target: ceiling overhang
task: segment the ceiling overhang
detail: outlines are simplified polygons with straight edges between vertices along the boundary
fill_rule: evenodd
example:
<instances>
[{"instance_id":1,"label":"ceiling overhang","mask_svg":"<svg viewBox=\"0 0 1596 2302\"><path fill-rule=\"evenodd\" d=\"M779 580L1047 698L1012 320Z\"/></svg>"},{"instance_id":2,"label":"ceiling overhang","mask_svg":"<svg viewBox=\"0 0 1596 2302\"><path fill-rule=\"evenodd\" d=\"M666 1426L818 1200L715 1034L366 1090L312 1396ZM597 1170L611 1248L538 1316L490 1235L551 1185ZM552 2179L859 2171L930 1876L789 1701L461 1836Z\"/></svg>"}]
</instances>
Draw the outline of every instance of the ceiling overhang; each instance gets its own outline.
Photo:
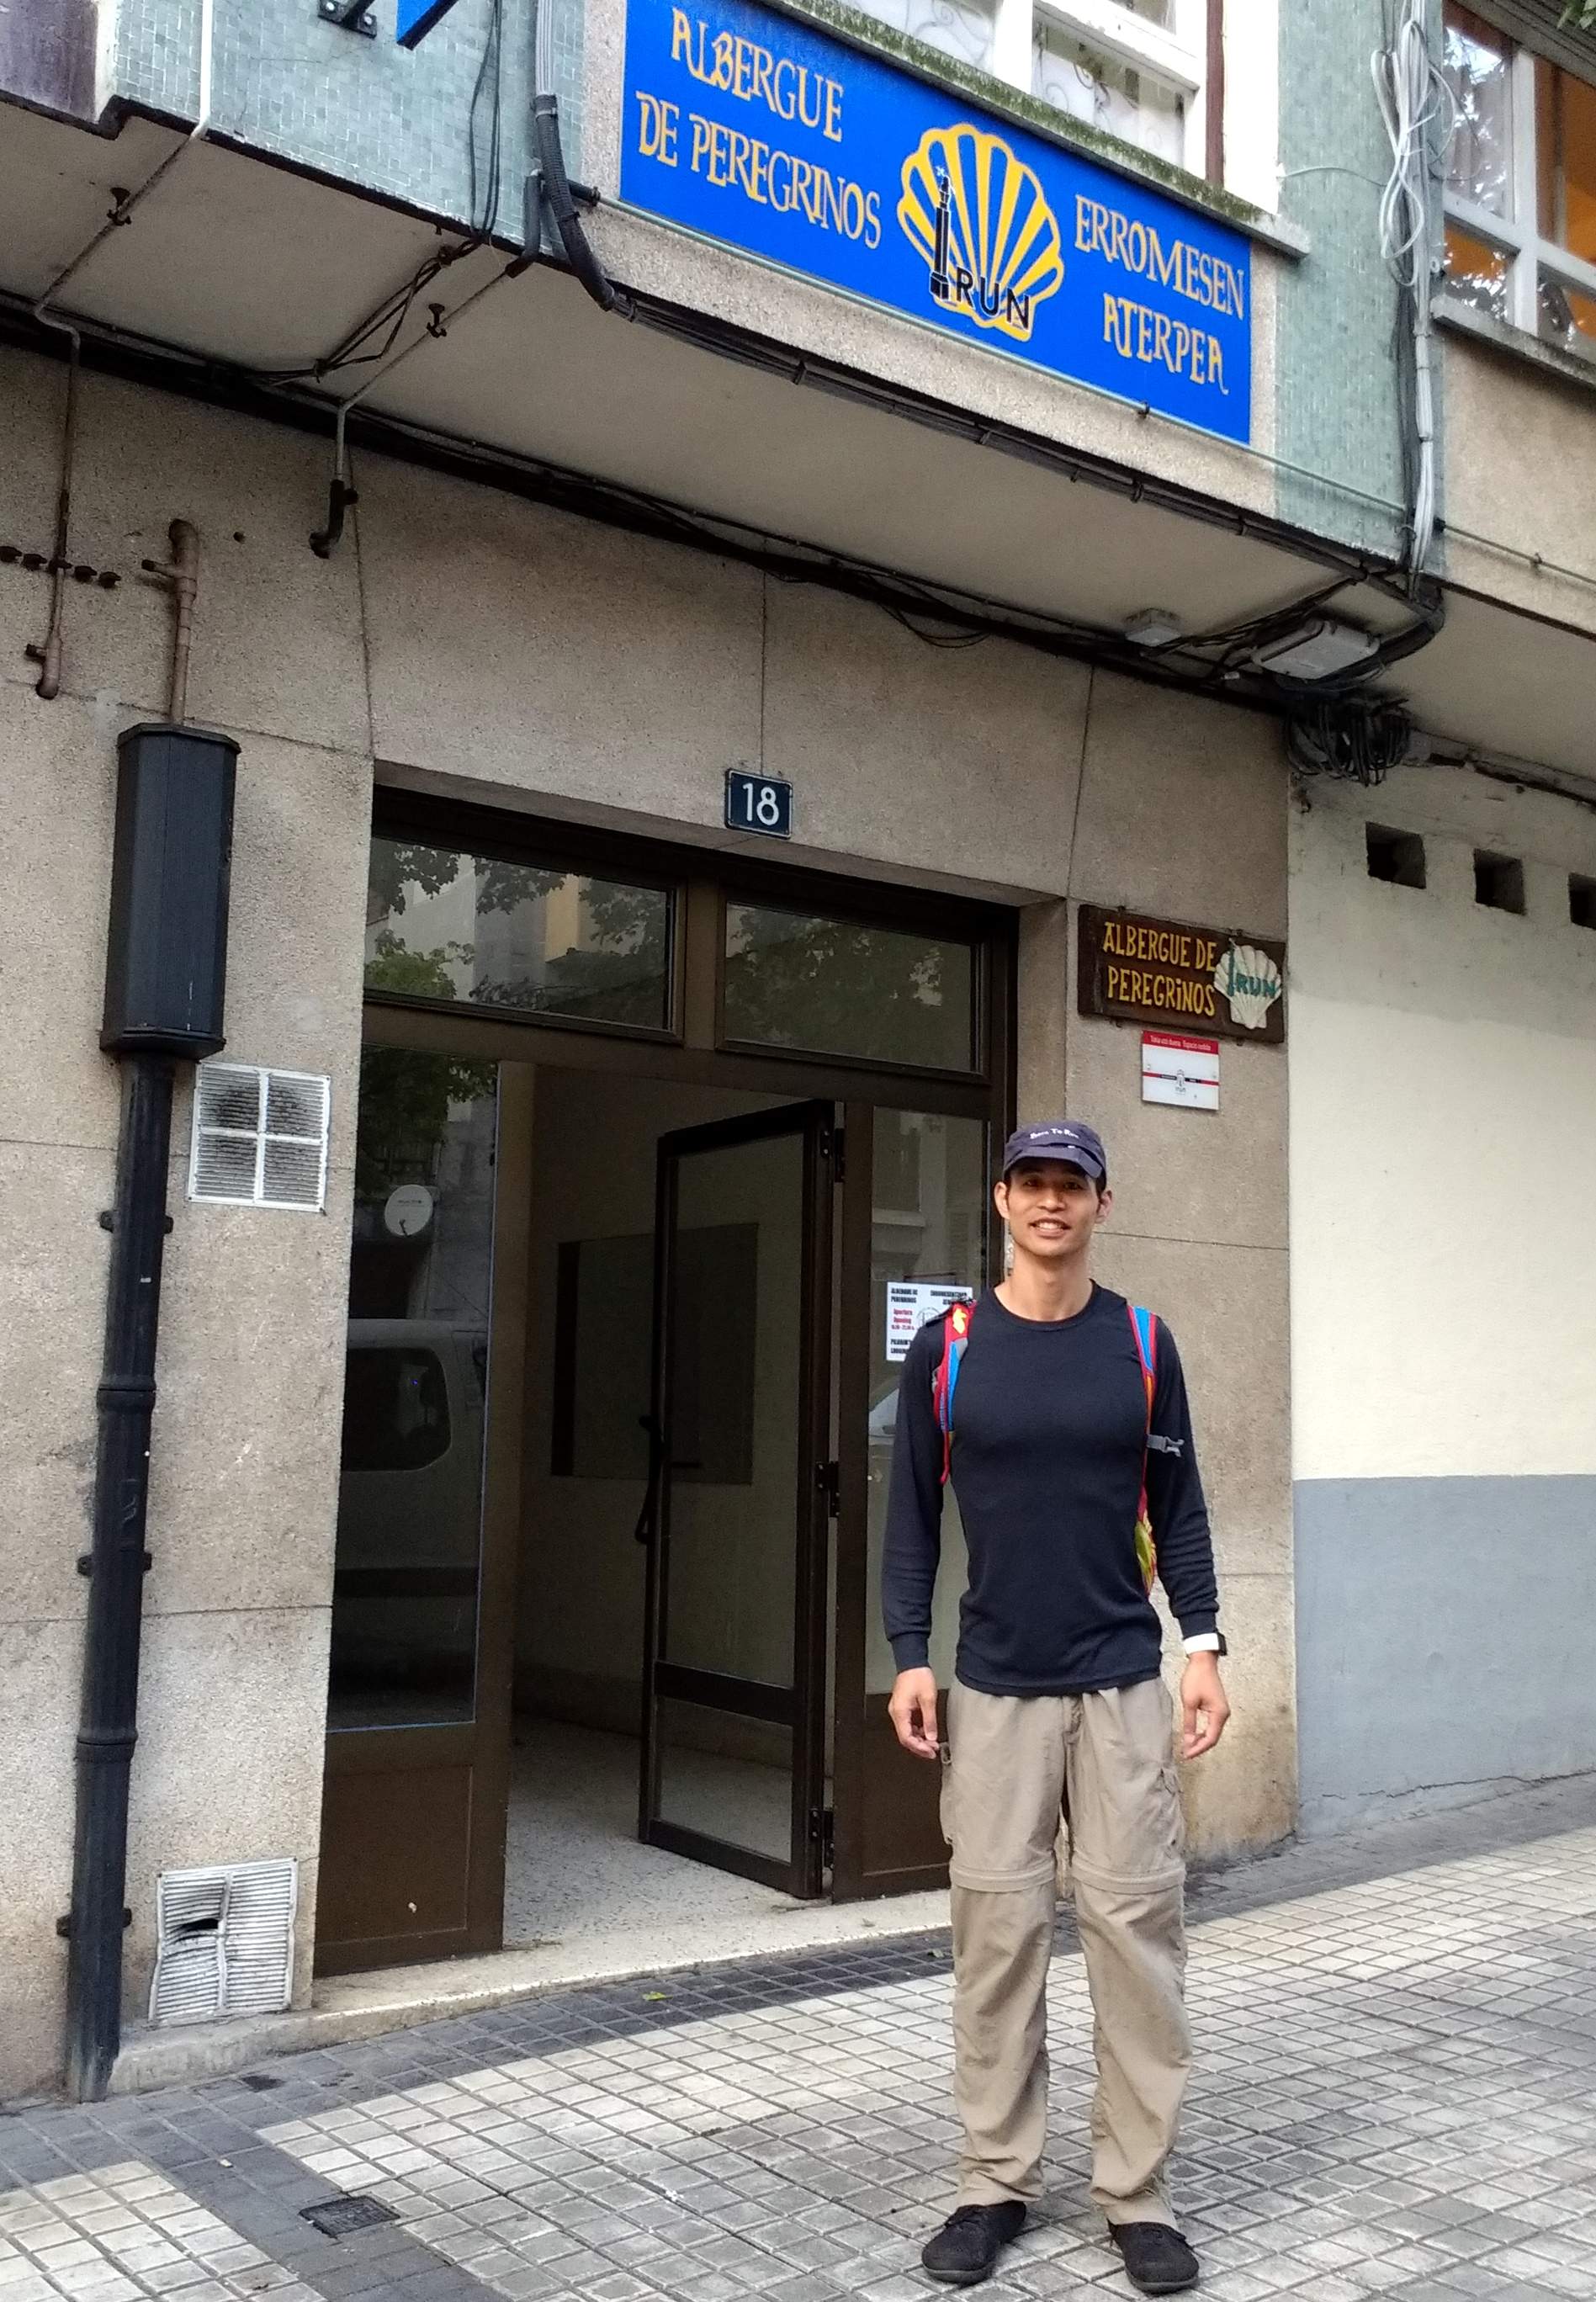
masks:
<instances>
[{"instance_id":1,"label":"ceiling overhang","mask_svg":"<svg viewBox=\"0 0 1596 2302\"><path fill-rule=\"evenodd\" d=\"M618 512L626 496L706 517L755 546L772 539L990 604L993 612L1115 636L1140 609L1170 609L1189 634L1231 628L1345 581L1335 611L1389 634L1407 619L1390 589L1357 581L1357 557L1259 517L905 395L894 395L640 298L638 318L605 315L563 270L543 264L507 278L505 252L483 248L454 263L424 294L445 307L441 332L429 335L424 302L393 341L402 363L308 374L449 239L435 223L214 142L184 153L122 230L112 232L68 284L57 308L113 335L202 363L248 386L253 403L298 421L329 423L339 396L365 388L360 408L400 444L404 434L530 475L548 470L601 483ZM1476 598L1453 597L1440 636L1398 668L1390 683L1427 727L1458 742L1577 774L1596 773L1585 702L1596 655L1592 638ZM171 127L133 118L113 140L7 106L0 145L0 281L16 317L80 253L103 224L118 186L140 185L182 139Z\"/></svg>"}]
</instances>

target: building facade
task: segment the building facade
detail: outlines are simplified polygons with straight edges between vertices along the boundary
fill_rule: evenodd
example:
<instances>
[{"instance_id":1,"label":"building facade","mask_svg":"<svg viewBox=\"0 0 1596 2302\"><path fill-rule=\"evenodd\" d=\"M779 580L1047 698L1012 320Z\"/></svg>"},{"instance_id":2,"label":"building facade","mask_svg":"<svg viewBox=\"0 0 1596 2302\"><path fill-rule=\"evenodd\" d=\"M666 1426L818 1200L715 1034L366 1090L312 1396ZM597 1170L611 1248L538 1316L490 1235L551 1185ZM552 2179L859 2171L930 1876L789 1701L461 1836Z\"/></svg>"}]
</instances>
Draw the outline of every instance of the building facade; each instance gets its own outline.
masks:
<instances>
[{"instance_id":1,"label":"building facade","mask_svg":"<svg viewBox=\"0 0 1596 2302\"><path fill-rule=\"evenodd\" d=\"M1209 0L839 7L458 0L407 47L391 0L361 14L299 0L52 0L1 36L0 710L4 712L7 1493L0 1681L0 2084L13 2095L60 2083L76 1945L56 1931L73 1903L105 1321L127 1064L99 1045L120 775L173 716L237 742L223 1049L176 1069L128 1831L121 2080L161 2071L164 2044L328 2006L329 1977L485 1961L628 1911L636 1965L690 1951L721 1895L847 1902L933 1887L942 1856L930 1799L891 1743L873 1590L900 1330L998 1270L990 1149L1014 1115L1069 1107L1104 1130L1117 1196L1100 1275L1170 1321L1189 1372L1215 1528L1236 1720L1187 1790L1194 1847L1210 1858L1596 1764L1577 1647L1596 1588L1588 1224L1596 1070L1596 778L1585 701L1596 634L1596 48L1550 4L1405 10L1386 124L1368 76L1384 12ZM946 1676L959 1580L951 1526L939 1640Z\"/></svg>"}]
</instances>

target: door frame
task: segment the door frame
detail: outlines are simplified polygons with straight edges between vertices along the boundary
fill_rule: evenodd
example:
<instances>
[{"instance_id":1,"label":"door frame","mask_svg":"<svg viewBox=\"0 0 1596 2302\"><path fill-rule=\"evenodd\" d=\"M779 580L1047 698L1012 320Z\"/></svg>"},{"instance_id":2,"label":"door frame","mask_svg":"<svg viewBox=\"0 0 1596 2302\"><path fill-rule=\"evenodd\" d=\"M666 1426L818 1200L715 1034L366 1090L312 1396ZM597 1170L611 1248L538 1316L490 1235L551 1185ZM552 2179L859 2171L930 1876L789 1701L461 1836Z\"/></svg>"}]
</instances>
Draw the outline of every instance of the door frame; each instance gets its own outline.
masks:
<instances>
[{"instance_id":1,"label":"door frame","mask_svg":"<svg viewBox=\"0 0 1596 2302\"><path fill-rule=\"evenodd\" d=\"M464 1923L458 1927L398 1936L372 1935L316 1941L315 1971L329 1975L498 1950L502 1945L507 1827L511 1748L516 1583L519 1544L532 1220L531 1175L533 1066L524 1060L499 1063L487 1383L485 1395L473 1716L457 1723L331 1729L324 1737L326 1777L334 1780L465 1765L471 1774ZM365 1046L396 1044L369 1014Z\"/></svg>"},{"instance_id":2,"label":"door frame","mask_svg":"<svg viewBox=\"0 0 1596 2302\"><path fill-rule=\"evenodd\" d=\"M646 1843L728 1870L803 1899L821 1894L824 1861L827 1498L835 1107L817 1098L665 1133L658 1144L655 1233L653 1432L658 1452L649 1508L639 1797L639 1837ZM670 1429L668 1309L679 1162L696 1154L786 1137L802 1140L799 1366L795 1399L794 1591L792 1692L743 1681L684 1670L659 1656L668 1595L670 1493L668 1448L659 1441ZM791 1853L786 1863L662 1819L659 1814L663 1755L658 1721L661 1700L694 1700L690 1683L717 1679L698 1688L718 1709L791 1726Z\"/></svg>"},{"instance_id":3,"label":"door frame","mask_svg":"<svg viewBox=\"0 0 1596 2302\"><path fill-rule=\"evenodd\" d=\"M836 1816L831 1893L837 1899L936 1883L946 1870L873 1875L862 1868L863 1687L868 1572L867 1484L872 1111L891 1107L982 1118L995 1137L1013 1119L1017 912L1007 905L810 869L774 858L648 839L379 785L374 801L373 836L640 880L673 892L669 1026L662 1030L471 1009L466 1004L368 993L364 1006L365 1042L500 1064L501 1130L487 1423L476 1716L474 1726L351 1731L327 1739L330 1776L374 1770L374 1751L361 1734L403 1733L417 1760L447 1764L482 1737L482 1795L501 1817L508 1801L530 1302L532 1093L537 1066L617 1073L831 1103L845 1113L828 1146L836 1203L836 1385L818 1333L803 1355L813 1399L832 1401L835 1462L835 1577L827 1577L827 1523L822 1511L814 1543L821 1591L830 1579L830 1611L811 1605L810 1683L824 1694L827 1638L833 1652L831 1716ZM726 1042L723 1009L725 904L741 897L966 939L974 950L975 1065L963 1072ZM500 1947L506 1851L502 1826L473 1835L466 1928L433 1937L342 1944L317 1955L317 1971L331 1973ZM827 1853L822 1721L815 1735L803 1846L811 1893Z\"/></svg>"},{"instance_id":4,"label":"door frame","mask_svg":"<svg viewBox=\"0 0 1596 2302\"><path fill-rule=\"evenodd\" d=\"M846 1163L841 1193L836 1432L838 1524L836 1555L834 1747L835 1847L831 1893L835 1901L860 1900L945 1886L948 1876L945 1853L911 1867L872 1867L867 1843L867 1777L886 1722L872 1718L873 1699L866 1686L869 1609L879 1602L879 1592L870 1588L869 1541L869 1398L873 1360L874 1130L877 1104L853 1100L845 1106ZM987 1278L1000 1267L1003 1229L989 1191L986 1199L984 1246ZM988 1115L989 1151L997 1129L1009 1123L1007 1113ZM928 1769L917 1766L934 1801L937 1785ZM944 1736L947 1688L940 1688Z\"/></svg>"}]
</instances>

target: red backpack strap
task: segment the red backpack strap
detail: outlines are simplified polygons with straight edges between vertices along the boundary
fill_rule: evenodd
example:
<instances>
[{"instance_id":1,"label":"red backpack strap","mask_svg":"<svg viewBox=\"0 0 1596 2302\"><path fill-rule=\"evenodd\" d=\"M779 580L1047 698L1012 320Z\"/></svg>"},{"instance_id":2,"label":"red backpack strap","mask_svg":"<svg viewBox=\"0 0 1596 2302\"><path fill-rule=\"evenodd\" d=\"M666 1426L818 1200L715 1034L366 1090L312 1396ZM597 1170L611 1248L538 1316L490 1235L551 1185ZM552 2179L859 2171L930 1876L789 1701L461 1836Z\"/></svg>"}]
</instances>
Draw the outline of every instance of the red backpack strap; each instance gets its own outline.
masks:
<instances>
[{"instance_id":1,"label":"red backpack strap","mask_svg":"<svg viewBox=\"0 0 1596 2302\"><path fill-rule=\"evenodd\" d=\"M944 1436L941 1483L945 1485L950 1476L954 1399L960 1366L969 1333L973 1306L967 1302L953 1305L943 1316L943 1352L932 1379L933 1404L937 1423Z\"/></svg>"}]
</instances>

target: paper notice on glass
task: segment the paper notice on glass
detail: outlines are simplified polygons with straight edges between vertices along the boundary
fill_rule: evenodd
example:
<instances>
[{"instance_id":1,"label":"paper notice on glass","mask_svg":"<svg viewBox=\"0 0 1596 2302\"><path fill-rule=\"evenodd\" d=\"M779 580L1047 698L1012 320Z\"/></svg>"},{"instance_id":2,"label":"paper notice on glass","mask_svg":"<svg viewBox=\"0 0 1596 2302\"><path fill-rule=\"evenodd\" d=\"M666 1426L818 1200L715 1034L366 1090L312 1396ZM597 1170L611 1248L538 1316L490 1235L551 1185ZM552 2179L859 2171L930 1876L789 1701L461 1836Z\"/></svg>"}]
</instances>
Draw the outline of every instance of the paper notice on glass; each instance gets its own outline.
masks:
<instances>
[{"instance_id":1,"label":"paper notice on glass","mask_svg":"<svg viewBox=\"0 0 1596 2302\"><path fill-rule=\"evenodd\" d=\"M886 1357L889 1363L902 1363L906 1358L915 1333L932 1318L940 1318L953 1304L970 1299L971 1290L953 1282L888 1281L886 1294Z\"/></svg>"}]
</instances>

